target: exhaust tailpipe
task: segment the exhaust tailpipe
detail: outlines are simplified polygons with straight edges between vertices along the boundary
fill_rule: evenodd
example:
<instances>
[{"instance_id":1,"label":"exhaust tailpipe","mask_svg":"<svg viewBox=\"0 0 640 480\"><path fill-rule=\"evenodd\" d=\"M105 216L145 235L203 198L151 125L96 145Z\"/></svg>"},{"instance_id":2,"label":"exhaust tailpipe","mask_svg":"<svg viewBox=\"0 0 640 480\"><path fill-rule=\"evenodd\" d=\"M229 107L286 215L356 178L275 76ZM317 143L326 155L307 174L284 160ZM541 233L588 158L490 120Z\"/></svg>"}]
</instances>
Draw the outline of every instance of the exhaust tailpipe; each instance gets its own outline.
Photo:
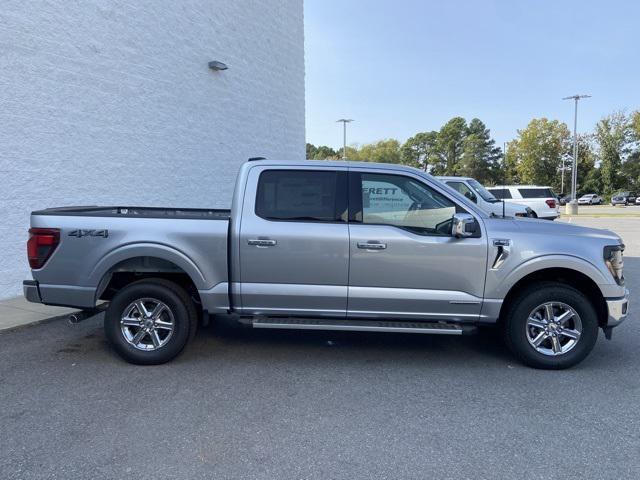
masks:
<instances>
[{"instance_id":1,"label":"exhaust tailpipe","mask_svg":"<svg viewBox=\"0 0 640 480\"><path fill-rule=\"evenodd\" d=\"M100 313L106 309L108 305L107 303L103 303L96 307L91 309L87 309L76 312L69 315L68 318L69 323L73 325L80 323L82 321L92 317Z\"/></svg>"}]
</instances>

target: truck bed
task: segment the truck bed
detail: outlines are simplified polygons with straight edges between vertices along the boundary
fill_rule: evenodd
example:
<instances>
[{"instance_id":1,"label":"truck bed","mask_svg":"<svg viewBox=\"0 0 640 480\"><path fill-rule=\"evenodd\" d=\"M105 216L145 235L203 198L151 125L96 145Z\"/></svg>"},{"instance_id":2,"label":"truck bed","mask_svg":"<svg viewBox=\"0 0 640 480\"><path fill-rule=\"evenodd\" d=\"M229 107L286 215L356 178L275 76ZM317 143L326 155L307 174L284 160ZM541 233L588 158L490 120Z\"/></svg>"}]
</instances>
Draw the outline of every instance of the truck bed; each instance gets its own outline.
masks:
<instances>
[{"instance_id":1,"label":"truck bed","mask_svg":"<svg viewBox=\"0 0 640 480\"><path fill-rule=\"evenodd\" d=\"M93 308L114 273L125 271L138 275L186 273L211 312L228 309L228 268L227 257L230 210L120 206L71 206L34 211L31 215L31 229L55 230L57 243L43 266L32 271L42 303L88 308Z\"/></svg>"},{"instance_id":2,"label":"truck bed","mask_svg":"<svg viewBox=\"0 0 640 480\"><path fill-rule=\"evenodd\" d=\"M226 209L206 209L184 208L145 207L129 206L69 206L65 207L58 207L45 209L32 212L32 215L71 216L98 217L152 218L189 219L228 220L230 216L230 210Z\"/></svg>"}]
</instances>

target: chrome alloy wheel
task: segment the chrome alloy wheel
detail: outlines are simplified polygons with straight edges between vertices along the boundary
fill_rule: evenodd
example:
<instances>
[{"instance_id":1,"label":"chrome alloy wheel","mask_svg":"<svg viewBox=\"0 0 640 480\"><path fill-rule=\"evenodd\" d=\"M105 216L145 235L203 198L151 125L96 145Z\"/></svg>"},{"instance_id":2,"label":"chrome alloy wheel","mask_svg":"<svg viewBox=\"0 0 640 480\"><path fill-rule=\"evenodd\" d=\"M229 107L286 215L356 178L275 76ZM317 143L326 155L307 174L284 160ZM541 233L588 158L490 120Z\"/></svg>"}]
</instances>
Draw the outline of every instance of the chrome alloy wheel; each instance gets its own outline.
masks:
<instances>
[{"instance_id":1,"label":"chrome alloy wheel","mask_svg":"<svg viewBox=\"0 0 640 480\"><path fill-rule=\"evenodd\" d=\"M539 353L550 356L564 355L576 346L582 333L582 323L579 315L573 308L566 304L559 302L548 302L538 306L529 314L526 325L527 340Z\"/></svg>"},{"instance_id":2,"label":"chrome alloy wheel","mask_svg":"<svg viewBox=\"0 0 640 480\"><path fill-rule=\"evenodd\" d=\"M136 300L127 306L124 310L120 321L122 334L126 341L137 349L145 351L151 351L159 349L167 343L173 334L175 323L174 315L168 306L164 303L156 299L150 298L142 298Z\"/></svg>"}]
</instances>

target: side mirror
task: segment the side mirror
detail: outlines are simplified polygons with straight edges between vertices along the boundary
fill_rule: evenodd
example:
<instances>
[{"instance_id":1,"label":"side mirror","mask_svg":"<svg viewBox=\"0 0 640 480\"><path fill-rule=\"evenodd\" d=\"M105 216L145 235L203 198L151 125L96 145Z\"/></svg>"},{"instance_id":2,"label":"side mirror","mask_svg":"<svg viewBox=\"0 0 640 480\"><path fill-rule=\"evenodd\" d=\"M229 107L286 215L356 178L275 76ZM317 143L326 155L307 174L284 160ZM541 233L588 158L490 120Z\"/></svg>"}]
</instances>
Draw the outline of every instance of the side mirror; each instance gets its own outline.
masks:
<instances>
[{"instance_id":1,"label":"side mirror","mask_svg":"<svg viewBox=\"0 0 640 480\"><path fill-rule=\"evenodd\" d=\"M476 195L472 192L469 191L465 193L465 197L467 197L467 198L475 203L477 203L477 199Z\"/></svg>"},{"instance_id":2,"label":"side mirror","mask_svg":"<svg viewBox=\"0 0 640 480\"><path fill-rule=\"evenodd\" d=\"M457 213L453 216L452 229L451 235L458 238L472 237L477 231L478 227L477 222L473 216L467 213Z\"/></svg>"}]
</instances>

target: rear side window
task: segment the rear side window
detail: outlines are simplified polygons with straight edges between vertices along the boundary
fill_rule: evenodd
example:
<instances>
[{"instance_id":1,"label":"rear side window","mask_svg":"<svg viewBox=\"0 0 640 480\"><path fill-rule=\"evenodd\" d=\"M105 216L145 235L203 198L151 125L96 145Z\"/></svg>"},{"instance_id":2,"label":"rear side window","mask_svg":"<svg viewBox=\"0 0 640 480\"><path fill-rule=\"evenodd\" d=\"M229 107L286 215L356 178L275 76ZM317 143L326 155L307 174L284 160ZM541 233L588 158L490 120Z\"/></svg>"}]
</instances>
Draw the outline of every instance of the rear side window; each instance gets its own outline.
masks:
<instances>
[{"instance_id":1,"label":"rear side window","mask_svg":"<svg viewBox=\"0 0 640 480\"><path fill-rule=\"evenodd\" d=\"M342 198L338 199L338 188L339 178L343 177L336 171L286 170L268 170L261 173L258 184L255 212L259 216L269 220L292 221L310 221L329 222L340 221L346 207L346 191L344 195L344 206L337 205L343 203ZM346 174L344 179L346 183Z\"/></svg>"},{"instance_id":2,"label":"rear side window","mask_svg":"<svg viewBox=\"0 0 640 480\"><path fill-rule=\"evenodd\" d=\"M510 199L512 198L510 190L508 189L495 188L494 190L493 188L488 190L498 199Z\"/></svg>"},{"instance_id":3,"label":"rear side window","mask_svg":"<svg viewBox=\"0 0 640 480\"><path fill-rule=\"evenodd\" d=\"M518 190L522 197L523 198L555 198L555 195L550 188L519 188Z\"/></svg>"}]
</instances>

